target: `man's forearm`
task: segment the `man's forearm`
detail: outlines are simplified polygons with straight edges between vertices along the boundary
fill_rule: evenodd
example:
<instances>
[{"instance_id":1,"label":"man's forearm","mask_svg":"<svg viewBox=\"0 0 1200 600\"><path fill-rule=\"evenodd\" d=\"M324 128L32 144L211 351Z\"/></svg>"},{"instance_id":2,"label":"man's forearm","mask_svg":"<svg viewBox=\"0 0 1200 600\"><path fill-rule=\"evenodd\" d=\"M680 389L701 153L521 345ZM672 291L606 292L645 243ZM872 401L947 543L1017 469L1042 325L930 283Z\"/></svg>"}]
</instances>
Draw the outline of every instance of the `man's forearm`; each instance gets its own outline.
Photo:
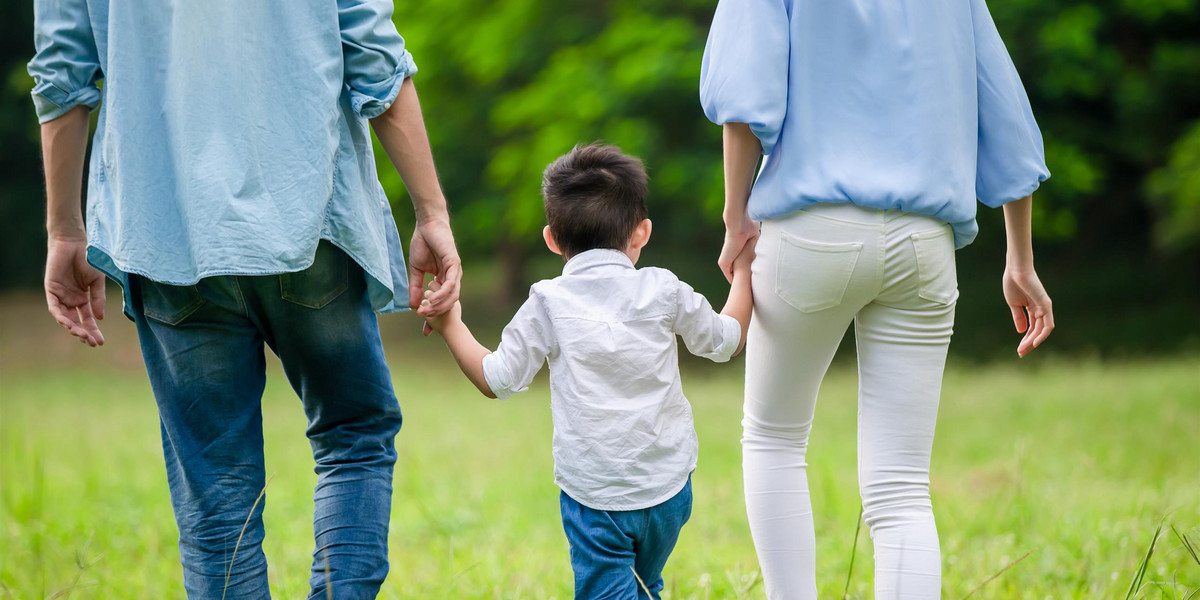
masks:
<instances>
[{"instance_id":1,"label":"man's forearm","mask_svg":"<svg viewBox=\"0 0 1200 600\"><path fill-rule=\"evenodd\" d=\"M391 107L379 116L371 120L372 126L383 147L400 175L411 197L418 223L433 219L448 219L447 204L439 184L414 82L410 79L406 79Z\"/></svg>"},{"instance_id":2,"label":"man's forearm","mask_svg":"<svg viewBox=\"0 0 1200 600\"><path fill-rule=\"evenodd\" d=\"M458 321L447 326L441 333L447 345L464 375L474 384L481 393L490 398L496 397L485 378L482 364L483 358L492 353L487 348L480 344L464 323Z\"/></svg>"},{"instance_id":3,"label":"man's forearm","mask_svg":"<svg viewBox=\"0 0 1200 600\"><path fill-rule=\"evenodd\" d=\"M1011 267L1018 268L1028 268L1033 266L1033 251L1031 238L1032 202L1032 195L1021 199L1007 203L1003 206L1008 250L1006 260Z\"/></svg>"},{"instance_id":4,"label":"man's forearm","mask_svg":"<svg viewBox=\"0 0 1200 600\"><path fill-rule=\"evenodd\" d=\"M41 134L47 194L47 231L50 239L81 240L86 238L81 206L83 173L87 144L89 108L80 105L58 118L41 125Z\"/></svg>"}]
</instances>

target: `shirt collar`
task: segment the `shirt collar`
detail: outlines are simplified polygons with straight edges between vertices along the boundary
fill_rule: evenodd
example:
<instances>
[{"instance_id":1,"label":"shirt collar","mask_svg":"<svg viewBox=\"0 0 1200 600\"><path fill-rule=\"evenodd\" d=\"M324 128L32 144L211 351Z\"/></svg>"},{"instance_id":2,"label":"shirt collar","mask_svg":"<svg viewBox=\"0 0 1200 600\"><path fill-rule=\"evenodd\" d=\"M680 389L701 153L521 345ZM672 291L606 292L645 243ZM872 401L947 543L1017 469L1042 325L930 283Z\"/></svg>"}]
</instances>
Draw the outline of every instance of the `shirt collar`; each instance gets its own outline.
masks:
<instances>
[{"instance_id":1,"label":"shirt collar","mask_svg":"<svg viewBox=\"0 0 1200 600\"><path fill-rule=\"evenodd\" d=\"M624 252L611 249L593 249L578 254L570 258L564 267L563 275L575 275L591 269L612 266L627 269L634 269L634 264Z\"/></svg>"}]
</instances>

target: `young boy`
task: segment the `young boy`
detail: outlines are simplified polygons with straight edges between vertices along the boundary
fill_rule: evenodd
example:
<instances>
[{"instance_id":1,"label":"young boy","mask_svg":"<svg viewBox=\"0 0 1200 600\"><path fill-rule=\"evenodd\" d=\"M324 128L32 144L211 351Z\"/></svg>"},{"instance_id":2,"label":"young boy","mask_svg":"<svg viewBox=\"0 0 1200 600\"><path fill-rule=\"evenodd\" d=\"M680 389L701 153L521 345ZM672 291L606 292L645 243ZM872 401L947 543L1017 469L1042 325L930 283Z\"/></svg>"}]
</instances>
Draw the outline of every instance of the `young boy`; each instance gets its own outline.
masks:
<instances>
[{"instance_id":1,"label":"young boy","mask_svg":"<svg viewBox=\"0 0 1200 600\"><path fill-rule=\"evenodd\" d=\"M644 201L648 181L642 163L613 147L596 144L575 148L545 169L542 191L548 224L542 232L547 247L567 260L562 276L534 284L527 300L505 330L494 354L481 345L461 320L461 307L428 322L444 339L462 370L484 395L505 399L526 389L545 361L549 360L556 484L561 488L560 507L575 577L576 598L658 598L663 586L662 570L692 507L690 475L697 463L697 441L690 408L681 387L675 336L680 335L691 353L722 363L741 350L751 314L750 266L753 243L735 260L732 287L722 314L716 314L706 299L665 269L634 267L652 232Z\"/></svg>"}]
</instances>

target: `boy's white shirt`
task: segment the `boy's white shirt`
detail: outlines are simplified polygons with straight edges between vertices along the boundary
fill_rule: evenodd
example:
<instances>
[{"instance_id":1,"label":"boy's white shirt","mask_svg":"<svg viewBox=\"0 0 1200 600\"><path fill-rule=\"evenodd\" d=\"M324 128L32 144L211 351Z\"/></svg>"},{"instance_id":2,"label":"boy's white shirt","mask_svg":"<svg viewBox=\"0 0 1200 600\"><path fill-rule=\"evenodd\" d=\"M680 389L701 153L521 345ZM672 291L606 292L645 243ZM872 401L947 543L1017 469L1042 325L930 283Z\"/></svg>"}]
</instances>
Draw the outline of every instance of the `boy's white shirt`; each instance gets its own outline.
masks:
<instances>
[{"instance_id":1,"label":"boy's white shirt","mask_svg":"<svg viewBox=\"0 0 1200 600\"><path fill-rule=\"evenodd\" d=\"M498 349L483 359L483 372L490 389L502 400L526 389L544 362L549 361L556 485L581 504L599 510L636 510L663 503L681 490L696 464L698 446L690 406L681 388L676 335L680 335L691 353L720 363L728 360L740 344L741 329L737 319L715 312L707 300L668 270L650 267L637 270L624 252L599 249L581 253L568 260L562 276L534 284L527 300L503 332Z\"/></svg>"}]
</instances>

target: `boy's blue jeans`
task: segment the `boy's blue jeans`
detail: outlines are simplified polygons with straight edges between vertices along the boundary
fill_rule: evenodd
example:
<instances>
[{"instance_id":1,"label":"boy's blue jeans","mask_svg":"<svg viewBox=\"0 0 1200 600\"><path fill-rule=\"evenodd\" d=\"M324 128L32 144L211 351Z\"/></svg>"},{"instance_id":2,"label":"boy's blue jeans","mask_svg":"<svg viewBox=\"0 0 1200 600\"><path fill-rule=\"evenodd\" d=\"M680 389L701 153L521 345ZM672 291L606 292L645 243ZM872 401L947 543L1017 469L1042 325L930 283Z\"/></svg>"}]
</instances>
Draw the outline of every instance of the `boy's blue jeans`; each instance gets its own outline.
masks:
<instances>
[{"instance_id":1,"label":"boy's blue jeans","mask_svg":"<svg viewBox=\"0 0 1200 600\"><path fill-rule=\"evenodd\" d=\"M322 241L313 267L301 272L269 276L222 276L203 279L195 286L171 286L132 276L130 297L146 367L158 406L170 493L179 530L185 589L190 599L263 599L269 596L262 515L265 497L255 505L265 485L261 398L265 383L264 343L278 355L290 383L300 397L308 422L307 432L316 465L314 532L316 545L312 565L310 598L327 598L327 586L337 599L374 599L388 571L387 543L395 453L394 438L401 426L401 414L383 354L376 318L368 301L362 269L337 248Z\"/></svg>"},{"instance_id":2,"label":"boy's blue jeans","mask_svg":"<svg viewBox=\"0 0 1200 600\"><path fill-rule=\"evenodd\" d=\"M569 543L571 561L575 579L575 598L579 600L626 600L650 598L657 600L664 586L662 571L684 525L691 516L692 492L690 477L685 487L669 500L649 508L629 511L601 511L583 505L560 491L560 507L564 529ZM642 588L642 583L650 591L649 597Z\"/></svg>"}]
</instances>

